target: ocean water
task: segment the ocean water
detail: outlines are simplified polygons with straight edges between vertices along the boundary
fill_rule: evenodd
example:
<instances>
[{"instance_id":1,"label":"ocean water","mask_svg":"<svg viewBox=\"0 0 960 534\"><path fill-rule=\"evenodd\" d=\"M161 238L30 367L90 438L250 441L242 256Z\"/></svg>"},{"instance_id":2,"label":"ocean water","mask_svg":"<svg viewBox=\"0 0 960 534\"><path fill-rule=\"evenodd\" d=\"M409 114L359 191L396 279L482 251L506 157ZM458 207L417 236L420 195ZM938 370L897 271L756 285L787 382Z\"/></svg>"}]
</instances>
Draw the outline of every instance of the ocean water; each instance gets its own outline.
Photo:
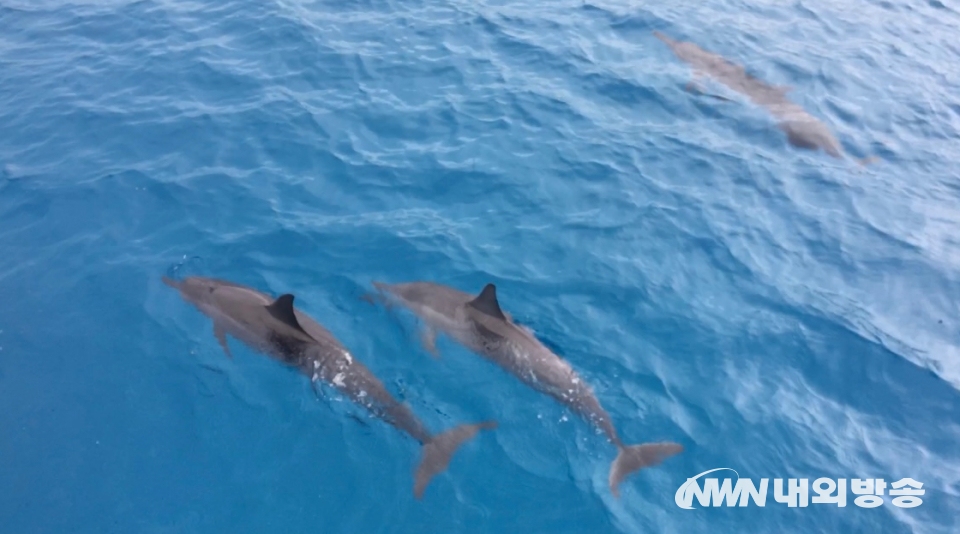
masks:
<instances>
[{"instance_id":1,"label":"ocean water","mask_svg":"<svg viewBox=\"0 0 960 534\"><path fill-rule=\"evenodd\" d=\"M842 0L668 2L479 0L383 1L0 0L0 532L15 534L47 533L810 532L954 533L960 530L960 96L960 5L956 1ZM317 398L304 377L231 340L234 358L223 356L208 320L160 282L162 275L220 277L276 294L294 292L299 307L325 325L435 431L491 417L501 425L465 445L418 502L410 492L419 450L413 441L337 397ZM443 337L437 361L420 346L416 319L363 301L372 281L431 280L473 292L494 281L503 307L573 365L592 386L626 441L677 440L686 452L628 478L616 500L606 486L614 448L566 409ZM772 482L766 506L680 509L674 495L686 479L713 468L732 468L743 478L914 478L927 490L919 508L864 508L823 503L794 508L774 502ZM868 166L790 147L767 113L739 99L727 103L685 92L692 72L650 33L655 29L724 55L767 82L793 86L791 97L829 125L852 157L879 156Z\"/></svg>"}]
</instances>

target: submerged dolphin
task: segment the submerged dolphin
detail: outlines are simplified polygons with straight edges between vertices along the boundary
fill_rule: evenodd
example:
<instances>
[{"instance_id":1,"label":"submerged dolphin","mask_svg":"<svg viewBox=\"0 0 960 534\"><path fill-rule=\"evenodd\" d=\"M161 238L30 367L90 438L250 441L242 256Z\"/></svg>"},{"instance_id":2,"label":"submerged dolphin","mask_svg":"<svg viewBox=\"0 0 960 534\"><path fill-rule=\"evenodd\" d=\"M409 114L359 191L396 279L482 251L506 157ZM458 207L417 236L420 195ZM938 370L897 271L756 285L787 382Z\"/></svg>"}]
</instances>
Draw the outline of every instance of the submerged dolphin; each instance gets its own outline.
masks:
<instances>
[{"instance_id":1,"label":"submerged dolphin","mask_svg":"<svg viewBox=\"0 0 960 534\"><path fill-rule=\"evenodd\" d=\"M315 383L321 380L329 384L372 413L410 436L422 445L422 459L415 473L414 495L419 500L433 476L444 471L457 448L482 430L496 427L494 421L459 426L438 435L432 435L407 406L394 399L381 382L322 326L308 316L293 307L293 295L285 294L275 299L254 289L218 279L191 277L178 281L163 277L164 283L178 290L183 298L213 320L214 334L227 355L231 356L226 337L228 333L251 347L298 369Z\"/></svg>"},{"instance_id":2,"label":"submerged dolphin","mask_svg":"<svg viewBox=\"0 0 960 534\"><path fill-rule=\"evenodd\" d=\"M732 63L720 55L705 50L691 42L677 41L658 31L652 31L655 36L669 46L677 57L692 66L695 76L707 75L734 91L744 95L757 105L767 109L778 121L778 127L785 133L790 144L797 147L813 150L821 149L828 154L836 158L843 158L843 148L827 125L787 98L787 94L792 88L769 84L747 73L742 66ZM864 158L859 163L867 163L874 158ZM696 86L692 81L687 88L692 88Z\"/></svg>"},{"instance_id":3,"label":"submerged dolphin","mask_svg":"<svg viewBox=\"0 0 960 534\"><path fill-rule=\"evenodd\" d=\"M618 497L620 482L629 474L641 468L658 464L665 459L682 451L683 447L678 443L667 442L627 445L622 442L610 419L589 387L576 373L568 363L552 352L523 327L517 325L499 306L494 285L488 283L477 297L447 286L429 282L415 282L390 285L374 281L374 286L392 300L409 309L426 323L422 339L427 349L436 356L435 338L437 330L442 331L468 348L496 363L533 388L549 395L567 406L601 430L618 449L618 455L611 466L608 479L611 492Z\"/></svg>"}]
</instances>

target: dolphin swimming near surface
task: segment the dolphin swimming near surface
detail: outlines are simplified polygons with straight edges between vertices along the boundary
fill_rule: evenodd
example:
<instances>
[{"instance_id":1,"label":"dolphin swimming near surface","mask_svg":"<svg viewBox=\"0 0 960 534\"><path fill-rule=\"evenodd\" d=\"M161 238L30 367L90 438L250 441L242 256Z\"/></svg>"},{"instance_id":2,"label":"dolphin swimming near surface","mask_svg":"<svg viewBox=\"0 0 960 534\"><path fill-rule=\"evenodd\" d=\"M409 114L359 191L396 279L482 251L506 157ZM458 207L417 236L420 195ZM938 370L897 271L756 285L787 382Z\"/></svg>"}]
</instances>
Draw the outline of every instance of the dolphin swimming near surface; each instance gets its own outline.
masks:
<instances>
[{"instance_id":1,"label":"dolphin swimming near surface","mask_svg":"<svg viewBox=\"0 0 960 534\"><path fill-rule=\"evenodd\" d=\"M567 362L552 352L537 339L530 330L516 324L499 306L494 284L487 284L479 295L475 296L450 287L430 282L412 282L392 285L374 281L373 286L380 291L386 303L394 301L411 311L425 322L422 338L425 346L434 356L438 355L435 344L437 331L443 332L466 347L499 365L533 388L554 398L600 429L618 449L618 454L609 471L609 487L614 496L619 497L618 486L627 475L641 468L656 465L684 449L679 443L665 442L627 445L622 442L607 413L589 387Z\"/></svg>"},{"instance_id":2,"label":"dolphin swimming near surface","mask_svg":"<svg viewBox=\"0 0 960 534\"><path fill-rule=\"evenodd\" d=\"M788 143L796 147L813 150L821 149L828 154L836 158L843 158L843 148L828 126L786 97L792 88L769 84L747 73L744 68L715 53L709 52L690 42L675 40L659 31L652 31L655 36L669 46L677 57L692 66L695 77L707 75L734 91L744 95L757 105L767 109L778 121L778 126L787 136ZM874 157L857 160L862 164L870 163ZM693 90L697 85L691 81L686 88Z\"/></svg>"},{"instance_id":3,"label":"dolphin swimming near surface","mask_svg":"<svg viewBox=\"0 0 960 534\"><path fill-rule=\"evenodd\" d=\"M294 296L286 293L275 299L260 291L223 280L191 276L179 282L163 276L163 283L180 291L181 297L212 319L214 335L227 355L232 356L225 336L230 335L258 351L265 353L311 377L312 382L322 381L332 386L358 404L419 442L422 446L422 457L415 473L414 496L420 500L432 477L444 471L458 447L475 436L480 430L496 428L496 422L490 421L460 426L433 436L407 406L394 399L381 382L361 363L326 329L307 315L293 307Z\"/></svg>"}]
</instances>

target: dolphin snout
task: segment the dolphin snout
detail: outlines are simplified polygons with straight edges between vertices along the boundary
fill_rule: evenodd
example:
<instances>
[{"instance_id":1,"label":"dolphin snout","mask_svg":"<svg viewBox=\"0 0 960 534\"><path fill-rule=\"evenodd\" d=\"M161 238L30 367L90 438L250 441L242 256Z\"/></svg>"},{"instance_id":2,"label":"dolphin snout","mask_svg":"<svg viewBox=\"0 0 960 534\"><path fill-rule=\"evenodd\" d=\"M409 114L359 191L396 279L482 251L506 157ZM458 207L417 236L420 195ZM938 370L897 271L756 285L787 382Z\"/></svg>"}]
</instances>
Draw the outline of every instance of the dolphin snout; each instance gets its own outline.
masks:
<instances>
[{"instance_id":1,"label":"dolphin snout","mask_svg":"<svg viewBox=\"0 0 960 534\"><path fill-rule=\"evenodd\" d=\"M177 289L181 289L181 282L177 281L166 276L162 276L161 281L166 285L173 288Z\"/></svg>"},{"instance_id":2,"label":"dolphin snout","mask_svg":"<svg viewBox=\"0 0 960 534\"><path fill-rule=\"evenodd\" d=\"M676 42L665 34L657 30L652 30L652 34L660 40L669 45L671 45Z\"/></svg>"}]
</instances>

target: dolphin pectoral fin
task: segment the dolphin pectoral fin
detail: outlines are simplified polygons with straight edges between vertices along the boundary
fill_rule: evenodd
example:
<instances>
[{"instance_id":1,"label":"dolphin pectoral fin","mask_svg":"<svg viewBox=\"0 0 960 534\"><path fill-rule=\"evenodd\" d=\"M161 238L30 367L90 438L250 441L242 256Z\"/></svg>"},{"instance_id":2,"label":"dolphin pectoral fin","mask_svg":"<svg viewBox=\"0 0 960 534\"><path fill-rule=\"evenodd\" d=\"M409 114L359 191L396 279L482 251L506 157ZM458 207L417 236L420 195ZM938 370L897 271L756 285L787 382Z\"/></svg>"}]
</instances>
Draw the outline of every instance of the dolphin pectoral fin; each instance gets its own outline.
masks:
<instances>
[{"instance_id":1,"label":"dolphin pectoral fin","mask_svg":"<svg viewBox=\"0 0 960 534\"><path fill-rule=\"evenodd\" d=\"M486 421L479 423L462 425L432 437L429 441L423 444L421 460L415 472L414 495L416 499L420 500L432 478L446 469L453 455L462 444L471 439L482 430L492 429L497 427L496 421Z\"/></svg>"},{"instance_id":2,"label":"dolphin pectoral fin","mask_svg":"<svg viewBox=\"0 0 960 534\"><path fill-rule=\"evenodd\" d=\"M310 378L310 385L313 392L317 399L327 403L328 407L332 408L329 404L332 399L328 394L324 386L327 385L320 377L319 373L315 370L313 374Z\"/></svg>"},{"instance_id":3,"label":"dolphin pectoral fin","mask_svg":"<svg viewBox=\"0 0 960 534\"><path fill-rule=\"evenodd\" d=\"M436 346L436 338L437 334L434 328L427 326L422 329L421 334L421 341L424 347L433 357L438 359L440 358L440 354Z\"/></svg>"},{"instance_id":4,"label":"dolphin pectoral fin","mask_svg":"<svg viewBox=\"0 0 960 534\"><path fill-rule=\"evenodd\" d=\"M630 474L642 468L657 465L667 458L683 451L683 446L677 443L669 442L660 442L618 447L618 454L611 466L609 476L609 486L612 494L619 499L619 484Z\"/></svg>"},{"instance_id":5,"label":"dolphin pectoral fin","mask_svg":"<svg viewBox=\"0 0 960 534\"><path fill-rule=\"evenodd\" d=\"M226 333L222 326L218 323L214 323L214 334L219 344L223 349L225 353L228 357L232 359L232 354L229 348L228 341L227 343Z\"/></svg>"},{"instance_id":6,"label":"dolphin pectoral fin","mask_svg":"<svg viewBox=\"0 0 960 534\"><path fill-rule=\"evenodd\" d=\"M695 68L692 71L691 78L684 87L685 90L694 94L704 94L700 81L704 76L703 72Z\"/></svg>"},{"instance_id":7,"label":"dolphin pectoral fin","mask_svg":"<svg viewBox=\"0 0 960 534\"><path fill-rule=\"evenodd\" d=\"M384 293L385 284L376 281L372 283L376 290L376 292L366 292L358 298L374 306L381 304L388 310L393 310L393 303L388 299Z\"/></svg>"},{"instance_id":8,"label":"dolphin pectoral fin","mask_svg":"<svg viewBox=\"0 0 960 534\"><path fill-rule=\"evenodd\" d=\"M704 76L698 71L694 71L693 78L685 84L684 89L694 95L708 97L721 101L728 102L732 102L734 101L730 98L715 94L706 92L699 81Z\"/></svg>"},{"instance_id":9,"label":"dolphin pectoral fin","mask_svg":"<svg viewBox=\"0 0 960 534\"><path fill-rule=\"evenodd\" d=\"M698 95L704 94L702 89L696 78L695 78L685 83L684 89L688 92Z\"/></svg>"},{"instance_id":10,"label":"dolphin pectoral fin","mask_svg":"<svg viewBox=\"0 0 960 534\"><path fill-rule=\"evenodd\" d=\"M367 292L362 295L358 298L363 301L375 306L378 303L386 305L387 302L383 295L378 293Z\"/></svg>"},{"instance_id":11,"label":"dolphin pectoral fin","mask_svg":"<svg viewBox=\"0 0 960 534\"><path fill-rule=\"evenodd\" d=\"M340 415L334 407L333 403L336 400L325 392L324 384L316 373L310 381L311 388L317 400L323 402L324 404L332 413ZM355 413L349 412L345 416L365 427L369 427L369 424L363 420L361 416Z\"/></svg>"},{"instance_id":12,"label":"dolphin pectoral fin","mask_svg":"<svg viewBox=\"0 0 960 534\"><path fill-rule=\"evenodd\" d=\"M709 93L700 93L704 96L708 97L724 102L733 102L733 100L729 98L720 95Z\"/></svg>"},{"instance_id":13,"label":"dolphin pectoral fin","mask_svg":"<svg viewBox=\"0 0 960 534\"><path fill-rule=\"evenodd\" d=\"M706 92L700 84L695 80L691 80L684 86L685 90L695 95L707 97L726 102L732 102L732 99L716 94Z\"/></svg>"},{"instance_id":14,"label":"dolphin pectoral fin","mask_svg":"<svg viewBox=\"0 0 960 534\"><path fill-rule=\"evenodd\" d=\"M369 424L362 419L359 415L352 413L351 413L347 416L359 424L364 427L369 428Z\"/></svg>"}]
</instances>

